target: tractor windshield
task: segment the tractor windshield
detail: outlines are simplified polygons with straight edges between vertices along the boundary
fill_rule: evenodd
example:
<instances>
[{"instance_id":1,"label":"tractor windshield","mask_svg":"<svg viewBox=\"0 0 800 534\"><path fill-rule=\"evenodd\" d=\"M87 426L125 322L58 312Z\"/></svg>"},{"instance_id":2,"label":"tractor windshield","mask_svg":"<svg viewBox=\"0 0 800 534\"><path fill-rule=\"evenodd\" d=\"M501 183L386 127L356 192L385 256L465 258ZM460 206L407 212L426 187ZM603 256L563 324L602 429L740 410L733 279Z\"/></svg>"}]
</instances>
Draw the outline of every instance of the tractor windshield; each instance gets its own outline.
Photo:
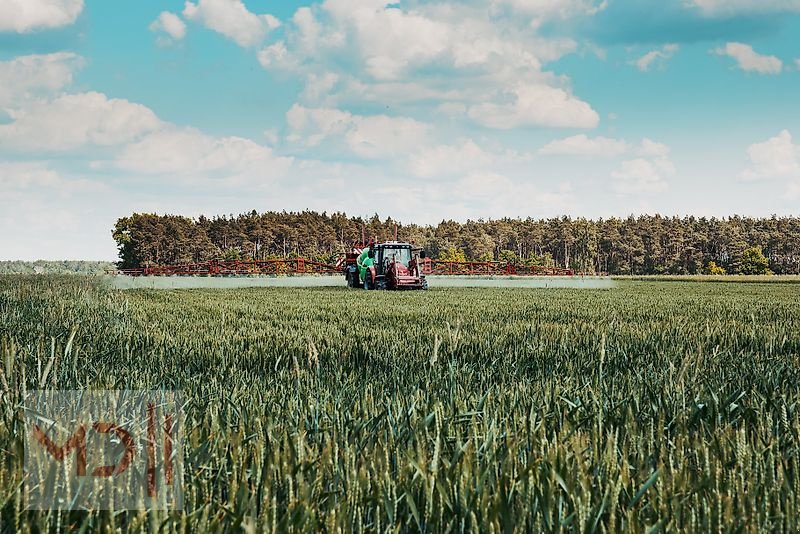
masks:
<instances>
[{"instance_id":1,"label":"tractor windshield","mask_svg":"<svg viewBox=\"0 0 800 534\"><path fill-rule=\"evenodd\" d=\"M411 252L410 248L384 248L383 253L383 257L384 261L392 261L393 258L405 266L407 266L411 259Z\"/></svg>"}]
</instances>

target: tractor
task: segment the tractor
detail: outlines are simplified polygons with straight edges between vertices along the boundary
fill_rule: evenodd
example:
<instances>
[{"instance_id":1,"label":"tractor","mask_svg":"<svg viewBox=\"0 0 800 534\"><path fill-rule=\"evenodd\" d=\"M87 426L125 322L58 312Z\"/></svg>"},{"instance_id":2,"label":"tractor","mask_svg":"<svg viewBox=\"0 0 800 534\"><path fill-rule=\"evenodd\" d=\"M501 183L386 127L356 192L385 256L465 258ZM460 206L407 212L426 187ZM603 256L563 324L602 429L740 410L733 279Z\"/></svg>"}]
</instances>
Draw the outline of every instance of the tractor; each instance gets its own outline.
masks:
<instances>
[{"instance_id":1,"label":"tractor","mask_svg":"<svg viewBox=\"0 0 800 534\"><path fill-rule=\"evenodd\" d=\"M381 290L403 290L428 289L428 283L421 271L421 259L425 259L425 252L411 244L397 241L372 243L360 249L354 248L352 252L347 255L344 268L344 273L347 280L348 287Z\"/></svg>"}]
</instances>

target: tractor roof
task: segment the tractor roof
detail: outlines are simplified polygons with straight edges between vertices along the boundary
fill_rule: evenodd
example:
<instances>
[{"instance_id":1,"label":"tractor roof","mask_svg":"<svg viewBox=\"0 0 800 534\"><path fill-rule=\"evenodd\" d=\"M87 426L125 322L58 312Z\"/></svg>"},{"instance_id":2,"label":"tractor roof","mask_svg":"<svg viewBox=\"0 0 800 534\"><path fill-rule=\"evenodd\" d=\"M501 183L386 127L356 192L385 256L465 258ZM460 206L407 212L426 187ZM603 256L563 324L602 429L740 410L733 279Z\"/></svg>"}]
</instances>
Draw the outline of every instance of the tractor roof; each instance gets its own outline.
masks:
<instances>
[{"instance_id":1,"label":"tractor roof","mask_svg":"<svg viewBox=\"0 0 800 534\"><path fill-rule=\"evenodd\" d=\"M410 243L405 242L393 241L389 241L387 242L377 243L373 246L378 247L396 248L413 247Z\"/></svg>"}]
</instances>

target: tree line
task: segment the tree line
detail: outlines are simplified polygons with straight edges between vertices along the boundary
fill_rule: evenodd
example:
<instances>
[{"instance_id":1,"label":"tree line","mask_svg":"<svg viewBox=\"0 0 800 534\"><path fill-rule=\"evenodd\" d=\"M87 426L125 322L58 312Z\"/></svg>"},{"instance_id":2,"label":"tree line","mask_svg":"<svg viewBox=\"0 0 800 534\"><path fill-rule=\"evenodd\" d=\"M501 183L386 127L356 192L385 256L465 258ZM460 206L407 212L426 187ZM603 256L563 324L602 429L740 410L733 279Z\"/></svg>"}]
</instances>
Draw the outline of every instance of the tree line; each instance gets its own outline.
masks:
<instances>
[{"instance_id":1,"label":"tree line","mask_svg":"<svg viewBox=\"0 0 800 534\"><path fill-rule=\"evenodd\" d=\"M481 220L461 222L445 220L435 225L403 224L391 218L348 216L344 213L290 212L252 212L237 215L191 218L176 215L136 214L118 219L112 234L118 245L120 269L153 265L201 262L218 259L261 259L302 257L330 263L364 235L382 240L394 239L395 229L400 240L416 243L425 249L430 257L455 260L502 260L570 268L580 272L641 275L657 274L756 273L800 274L800 217L755 218L735 216L723 218L644 216L592 220L584 218L514 219Z\"/></svg>"}]
</instances>

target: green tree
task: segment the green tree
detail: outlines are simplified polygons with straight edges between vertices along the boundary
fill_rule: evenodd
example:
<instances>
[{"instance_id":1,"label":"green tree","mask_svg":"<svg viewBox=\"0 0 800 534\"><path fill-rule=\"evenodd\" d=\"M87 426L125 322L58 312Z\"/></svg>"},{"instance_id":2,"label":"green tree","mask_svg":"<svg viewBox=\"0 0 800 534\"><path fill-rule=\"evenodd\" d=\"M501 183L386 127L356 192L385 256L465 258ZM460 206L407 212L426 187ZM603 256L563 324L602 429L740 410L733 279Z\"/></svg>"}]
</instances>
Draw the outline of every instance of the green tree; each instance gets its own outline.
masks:
<instances>
[{"instance_id":1,"label":"green tree","mask_svg":"<svg viewBox=\"0 0 800 534\"><path fill-rule=\"evenodd\" d=\"M462 262L467 261L464 251L460 248L451 246L439 252L439 260L447 261L451 261Z\"/></svg>"},{"instance_id":2,"label":"green tree","mask_svg":"<svg viewBox=\"0 0 800 534\"><path fill-rule=\"evenodd\" d=\"M224 261L235 261L241 259L241 254L239 250L235 248L229 248L224 251L223 256Z\"/></svg>"},{"instance_id":3,"label":"green tree","mask_svg":"<svg viewBox=\"0 0 800 534\"><path fill-rule=\"evenodd\" d=\"M743 274L751 274L755 275L772 274L771 270L769 268L769 260L763 253L761 247L752 247L744 250L740 264L740 272Z\"/></svg>"},{"instance_id":4,"label":"green tree","mask_svg":"<svg viewBox=\"0 0 800 534\"><path fill-rule=\"evenodd\" d=\"M502 261L514 263L518 261L517 253L513 250L508 249L504 249L500 251L499 260Z\"/></svg>"}]
</instances>

